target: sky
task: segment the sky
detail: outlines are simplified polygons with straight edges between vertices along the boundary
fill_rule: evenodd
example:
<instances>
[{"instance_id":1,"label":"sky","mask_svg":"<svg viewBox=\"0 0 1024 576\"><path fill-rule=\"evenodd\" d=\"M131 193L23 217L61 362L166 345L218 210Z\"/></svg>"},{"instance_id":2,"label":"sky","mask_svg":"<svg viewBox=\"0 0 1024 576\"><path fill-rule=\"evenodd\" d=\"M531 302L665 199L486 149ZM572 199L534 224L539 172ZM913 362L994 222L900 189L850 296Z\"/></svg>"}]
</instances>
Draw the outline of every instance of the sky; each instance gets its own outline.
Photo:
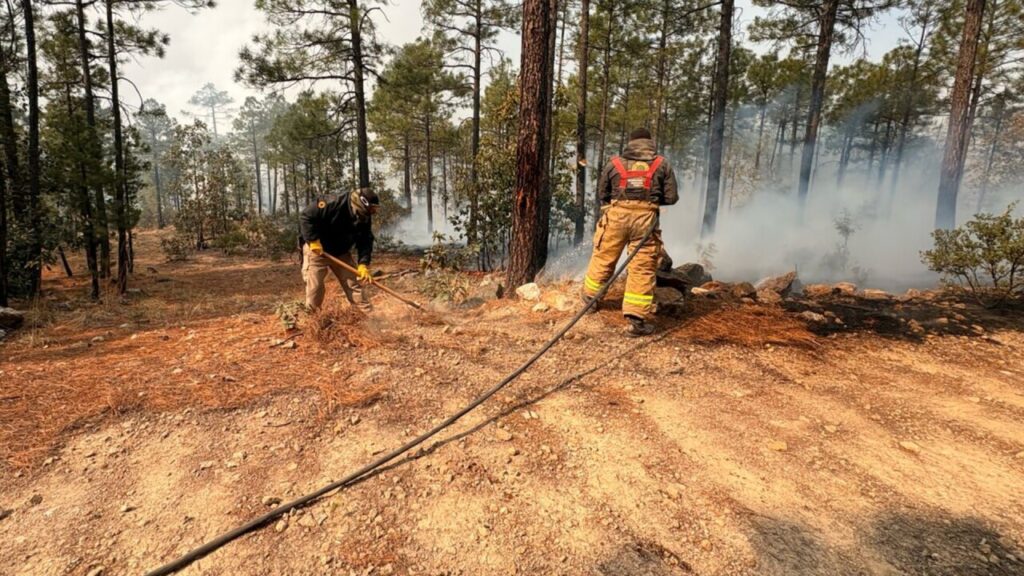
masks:
<instances>
[{"instance_id":1,"label":"sky","mask_svg":"<svg viewBox=\"0 0 1024 576\"><path fill-rule=\"evenodd\" d=\"M191 14L173 4L161 10L143 15L141 25L158 28L170 35L170 44L163 59L152 57L138 59L124 65L124 75L135 83L144 98L153 98L167 106L168 113L181 119L187 119L186 113L194 110L188 104L189 98L206 83L212 83L231 94L239 105L247 96L259 93L234 82L233 75L238 63L238 51L257 33L269 29L262 15L254 6L254 0L219 0L216 8ZM390 0L381 13L374 13L380 37L388 43L398 45L415 39L421 32L423 23L420 0ZM867 31L868 43L863 49L870 58L876 59L896 45L902 33L893 14L889 14ZM738 29L742 30L763 10L751 5L750 0L737 0ZM512 61L518 63L520 50L518 34L506 33L499 40L498 45ZM842 63L859 54L838 54L834 62ZM128 104L134 104L127 95Z\"/></svg>"}]
</instances>

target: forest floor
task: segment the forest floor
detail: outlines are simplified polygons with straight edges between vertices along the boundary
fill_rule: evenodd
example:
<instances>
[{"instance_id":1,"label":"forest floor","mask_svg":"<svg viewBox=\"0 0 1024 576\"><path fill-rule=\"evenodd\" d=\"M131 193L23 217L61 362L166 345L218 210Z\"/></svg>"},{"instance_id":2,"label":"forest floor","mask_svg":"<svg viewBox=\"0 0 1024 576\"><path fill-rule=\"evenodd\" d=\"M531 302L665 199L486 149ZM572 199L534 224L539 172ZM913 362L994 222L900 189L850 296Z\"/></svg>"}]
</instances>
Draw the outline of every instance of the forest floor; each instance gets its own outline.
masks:
<instances>
[{"instance_id":1,"label":"forest floor","mask_svg":"<svg viewBox=\"0 0 1024 576\"><path fill-rule=\"evenodd\" d=\"M620 315L609 309L587 317L532 370L414 456L227 546L187 568L182 574L531 574L641 575L712 574L1024 575L1024 317L995 315L961 303L954 308L972 330L921 334L874 330L870 323L818 336L792 312L759 304L697 301L662 319L654 337L626 339ZM286 334L274 306L302 296L298 264L205 254L183 263L164 263L155 233L141 233L132 292L125 302L88 303L82 279L47 275L45 300L30 310L29 325L0 343L0 574L140 574L267 510L267 506L326 485L440 421L521 363L571 317L571 311L534 312L532 304L498 299L421 315L377 293L374 315L360 320L336 303L326 314L352 324ZM377 264L387 274L415 267L413 259L380 255ZM391 287L416 296L421 276L393 277ZM574 297L571 285L546 285L543 298Z\"/></svg>"}]
</instances>

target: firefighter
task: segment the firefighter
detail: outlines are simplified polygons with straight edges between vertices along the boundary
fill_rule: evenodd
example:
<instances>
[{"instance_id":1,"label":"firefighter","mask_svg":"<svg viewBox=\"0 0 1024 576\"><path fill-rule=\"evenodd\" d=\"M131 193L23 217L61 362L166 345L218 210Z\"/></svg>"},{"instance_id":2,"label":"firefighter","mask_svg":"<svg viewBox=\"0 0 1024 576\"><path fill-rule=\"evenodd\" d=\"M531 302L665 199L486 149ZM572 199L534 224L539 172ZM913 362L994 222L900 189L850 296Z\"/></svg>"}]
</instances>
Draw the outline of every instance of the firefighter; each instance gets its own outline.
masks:
<instances>
[{"instance_id":1,"label":"firefighter","mask_svg":"<svg viewBox=\"0 0 1024 576\"><path fill-rule=\"evenodd\" d=\"M679 200L674 172L664 157L656 154L655 144L648 129L641 128L631 132L629 141L621 156L613 157L603 170L598 181L597 194L601 204L601 215L595 229L593 252L584 281L583 294L585 301L589 301L610 278L624 249L632 250L652 225L654 231L629 265L622 310L629 323L627 333L634 336L650 335L655 329L651 322L654 312L654 292L659 256L662 252L661 236L658 221L660 207L674 204Z\"/></svg>"},{"instance_id":2,"label":"firefighter","mask_svg":"<svg viewBox=\"0 0 1024 576\"><path fill-rule=\"evenodd\" d=\"M306 307L312 311L321 308L325 293L325 278L330 270L338 280L349 303L364 312L369 312L371 308L367 293L362 286L370 280L369 265L371 261L374 238L372 231L372 216L380 208L379 196L368 187L350 192L319 198L304 209L300 217L300 229L303 246L303 259L302 274L306 289ZM357 270L354 274L325 257L324 253L331 255ZM354 260L351 251L354 246L359 264Z\"/></svg>"}]
</instances>

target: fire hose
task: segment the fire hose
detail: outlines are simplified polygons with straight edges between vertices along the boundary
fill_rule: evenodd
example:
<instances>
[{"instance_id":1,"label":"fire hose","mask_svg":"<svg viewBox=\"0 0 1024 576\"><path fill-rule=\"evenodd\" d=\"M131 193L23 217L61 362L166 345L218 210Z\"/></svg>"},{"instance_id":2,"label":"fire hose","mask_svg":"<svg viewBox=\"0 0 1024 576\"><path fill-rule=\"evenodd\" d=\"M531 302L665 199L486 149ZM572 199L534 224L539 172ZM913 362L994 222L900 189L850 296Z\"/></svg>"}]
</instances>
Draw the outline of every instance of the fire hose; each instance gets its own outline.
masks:
<instances>
[{"instance_id":1,"label":"fire hose","mask_svg":"<svg viewBox=\"0 0 1024 576\"><path fill-rule=\"evenodd\" d=\"M658 219L655 220L636 245L628 254L625 260L596 294L586 302L585 306L532 356L502 380L484 392L468 404L426 432L396 449L382 456L343 478L289 502L280 505L266 513L234 529L220 535L179 557L147 573L146 576L163 576L172 574L240 537L298 508L303 507L331 492L345 488L358 480L418 446L450 426L486 401L521 375L563 338L582 318L592 308L606 295L611 285L622 273L658 227Z\"/></svg>"}]
</instances>

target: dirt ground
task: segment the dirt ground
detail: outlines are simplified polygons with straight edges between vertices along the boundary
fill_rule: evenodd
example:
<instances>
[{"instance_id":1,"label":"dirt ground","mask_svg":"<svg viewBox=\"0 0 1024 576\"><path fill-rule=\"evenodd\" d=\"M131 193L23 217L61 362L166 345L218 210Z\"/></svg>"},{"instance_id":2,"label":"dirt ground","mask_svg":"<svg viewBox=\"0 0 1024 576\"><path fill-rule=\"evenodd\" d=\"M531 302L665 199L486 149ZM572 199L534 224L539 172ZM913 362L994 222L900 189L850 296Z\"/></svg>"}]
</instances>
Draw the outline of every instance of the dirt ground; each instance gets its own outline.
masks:
<instances>
[{"instance_id":1,"label":"dirt ground","mask_svg":"<svg viewBox=\"0 0 1024 576\"><path fill-rule=\"evenodd\" d=\"M353 486L233 543L184 570L182 574L431 574L704 575L717 574L1024 575L1024 322L1018 315L965 334L914 338L860 328L816 337L793 314L756 305L690 306L660 320L656 336L625 339L622 320L612 309L588 316L528 373L422 450ZM81 279L47 278L48 299L31 311L31 324L0 345L0 574L140 574L267 510L268 506L323 486L434 425L524 361L571 316L571 312L534 312L530 303L496 301L422 315L378 294L372 318L335 330L336 339L314 338L307 322L299 333L286 333L273 308L301 296L298 264L205 254L186 263L163 263L153 234L141 234L134 291L125 302L85 302ZM408 269L414 262L381 255L377 261L385 274ZM417 275L404 275L388 284L416 295ZM570 293L571 286L543 286L546 299Z\"/></svg>"}]
</instances>

